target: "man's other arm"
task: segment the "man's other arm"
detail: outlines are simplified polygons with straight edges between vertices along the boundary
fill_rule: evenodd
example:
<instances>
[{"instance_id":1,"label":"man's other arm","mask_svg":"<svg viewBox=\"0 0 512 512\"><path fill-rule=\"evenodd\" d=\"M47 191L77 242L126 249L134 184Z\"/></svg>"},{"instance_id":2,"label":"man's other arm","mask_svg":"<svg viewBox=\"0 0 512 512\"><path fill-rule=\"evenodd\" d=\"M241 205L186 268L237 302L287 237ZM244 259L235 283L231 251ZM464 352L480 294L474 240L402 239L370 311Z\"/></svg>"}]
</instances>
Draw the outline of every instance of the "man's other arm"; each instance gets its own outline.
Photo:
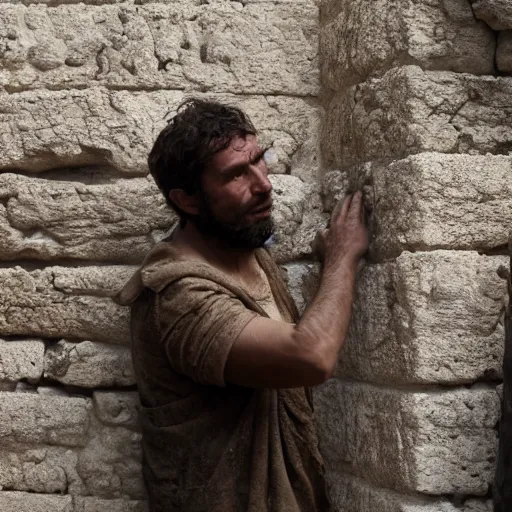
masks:
<instances>
[{"instance_id":1,"label":"man's other arm","mask_svg":"<svg viewBox=\"0 0 512 512\"><path fill-rule=\"evenodd\" d=\"M339 352L347 336L350 321L357 269L360 260L368 248L368 235L364 219L364 208L362 194L358 192L346 198L342 206L333 213L330 228L321 236L324 249L323 270L319 289L314 299L296 326L266 318L258 317L249 322L241 332L231 349L224 372L225 380L238 385L259 388L283 388L319 385L330 378L336 366Z\"/></svg>"}]
</instances>

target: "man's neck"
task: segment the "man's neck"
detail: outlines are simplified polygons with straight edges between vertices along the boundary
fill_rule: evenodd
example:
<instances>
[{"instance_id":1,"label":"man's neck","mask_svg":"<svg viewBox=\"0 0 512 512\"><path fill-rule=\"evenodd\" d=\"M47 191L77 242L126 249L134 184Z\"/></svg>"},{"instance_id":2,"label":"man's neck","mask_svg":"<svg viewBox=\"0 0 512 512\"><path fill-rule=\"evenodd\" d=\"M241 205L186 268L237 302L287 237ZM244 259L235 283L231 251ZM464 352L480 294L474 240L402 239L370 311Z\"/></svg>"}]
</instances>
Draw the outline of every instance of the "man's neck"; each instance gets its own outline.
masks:
<instances>
[{"instance_id":1,"label":"man's neck","mask_svg":"<svg viewBox=\"0 0 512 512\"><path fill-rule=\"evenodd\" d=\"M242 279L249 278L257 272L258 266L255 254L255 250L241 249L235 248L228 246L219 240L202 234L195 226L192 222L187 222L184 228L178 228L173 235L173 244L179 250L189 257L200 260L205 261L215 267L229 274Z\"/></svg>"}]
</instances>

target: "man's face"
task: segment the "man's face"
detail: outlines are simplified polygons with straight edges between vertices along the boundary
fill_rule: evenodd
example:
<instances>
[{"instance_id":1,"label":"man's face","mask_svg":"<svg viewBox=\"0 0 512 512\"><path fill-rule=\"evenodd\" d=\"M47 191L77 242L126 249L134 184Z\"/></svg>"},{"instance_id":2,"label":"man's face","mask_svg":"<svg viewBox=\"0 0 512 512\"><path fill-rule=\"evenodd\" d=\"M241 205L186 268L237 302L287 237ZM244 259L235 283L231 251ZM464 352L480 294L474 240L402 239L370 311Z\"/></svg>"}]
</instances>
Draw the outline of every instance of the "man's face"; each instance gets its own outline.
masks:
<instances>
[{"instance_id":1,"label":"man's face","mask_svg":"<svg viewBox=\"0 0 512 512\"><path fill-rule=\"evenodd\" d=\"M206 234L219 238L227 244L237 248L252 249L262 246L272 233L271 211L272 207L272 186L268 179L268 170L264 157L264 151L258 144L255 136L249 135L245 137L235 136L228 147L215 154L201 178L202 195L200 216L195 219L197 227Z\"/></svg>"}]
</instances>

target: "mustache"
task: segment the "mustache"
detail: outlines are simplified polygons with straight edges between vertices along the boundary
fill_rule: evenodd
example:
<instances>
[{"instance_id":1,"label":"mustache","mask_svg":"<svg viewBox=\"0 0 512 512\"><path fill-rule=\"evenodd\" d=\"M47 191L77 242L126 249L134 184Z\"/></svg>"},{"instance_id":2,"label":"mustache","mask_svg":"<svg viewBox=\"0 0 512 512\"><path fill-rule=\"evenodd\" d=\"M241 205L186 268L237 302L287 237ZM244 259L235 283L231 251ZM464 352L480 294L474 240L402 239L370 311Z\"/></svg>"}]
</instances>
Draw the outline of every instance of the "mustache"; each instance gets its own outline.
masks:
<instances>
[{"instance_id":1,"label":"mustache","mask_svg":"<svg viewBox=\"0 0 512 512\"><path fill-rule=\"evenodd\" d=\"M269 192L269 194L262 198L247 206L244 213L253 213L260 210L265 210L273 206L273 203L272 196Z\"/></svg>"}]
</instances>

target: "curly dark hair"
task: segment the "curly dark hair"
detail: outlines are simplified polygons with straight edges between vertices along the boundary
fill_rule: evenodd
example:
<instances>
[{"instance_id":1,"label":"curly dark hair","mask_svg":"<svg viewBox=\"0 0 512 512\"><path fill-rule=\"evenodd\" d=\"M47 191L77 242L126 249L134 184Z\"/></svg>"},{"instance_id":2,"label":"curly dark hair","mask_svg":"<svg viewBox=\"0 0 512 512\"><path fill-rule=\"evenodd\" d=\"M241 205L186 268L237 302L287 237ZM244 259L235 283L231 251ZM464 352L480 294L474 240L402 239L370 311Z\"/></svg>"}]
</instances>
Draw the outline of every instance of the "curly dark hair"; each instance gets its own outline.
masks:
<instances>
[{"instance_id":1,"label":"curly dark hair","mask_svg":"<svg viewBox=\"0 0 512 512\"><path fill-rule=\"evenodd\" d=\"M148 162L150 171L155 181L169 204L179 216L183 224L187 218L187 214L179 209L169 197L169 192L174 189L181 189L191 195L200 191L200 176L210 159L218 152L228 147L233 137L238 136L256 135L257 131L246 114L238 108L216 102L195 98L184 101L178 108L177 113L160 133L149 155Z\"/></svg>"}]
</instances>

